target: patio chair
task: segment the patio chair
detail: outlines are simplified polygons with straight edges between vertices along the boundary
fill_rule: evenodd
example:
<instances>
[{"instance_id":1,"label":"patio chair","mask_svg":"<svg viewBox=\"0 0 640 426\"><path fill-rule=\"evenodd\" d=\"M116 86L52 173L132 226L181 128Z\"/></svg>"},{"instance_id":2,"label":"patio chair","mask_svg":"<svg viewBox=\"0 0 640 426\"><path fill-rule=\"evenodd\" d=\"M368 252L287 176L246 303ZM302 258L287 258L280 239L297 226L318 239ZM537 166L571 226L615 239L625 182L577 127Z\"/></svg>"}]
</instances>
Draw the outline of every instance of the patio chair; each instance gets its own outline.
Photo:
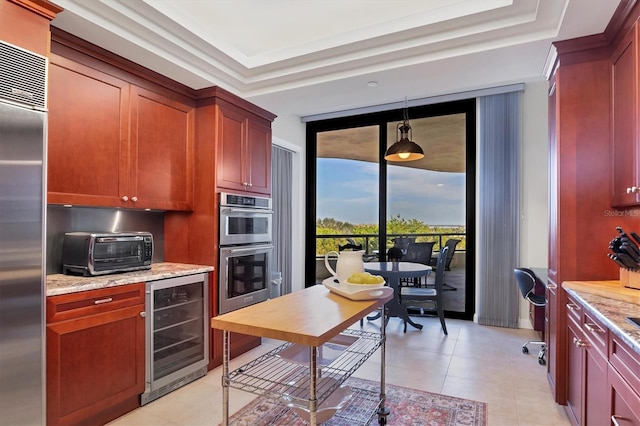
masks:
<instances>
[{"instance_id":1,"label":"patio chair","mask_svg":"<svg viewBox=\"0 0 640 426\"><path fill-rule=\"evenodd\" d=\"M440 320L443 332L446 336L448 333L446 327L444 315L443 298L442 294L443 290L443 285L445 264L448 247L444 246L440 252L436 266L435 288L423 288L407 286L400 287L400 304L404 306L408 311L411 308L418 309L422 312L429 311L436 312ZM404 332L406 332L406 320L404 323Z\"/></svg>"},{"instance_id":2,"label":"patio chair","mask_svg":"<svg viewBox=\"0 0 640 426\"><path fill-rule=\"evenodd\" d=\"M413 243L409 243L407 247L406 253L402 258L402 260L408 262L421 263L429 266L432 255L433 247L436 242L415 242ZM412 282L414 286L421 286L421 278L412 278L410 279L401 279L401 284Z\"/></svg>"},{"instance_id":3,"label":"patio chair","mask_svg":"<svg viewBox=\"0 0 640 426\"><path fill-rule=\"evenodd\" d=\"M450 271L450 265L454 256L457 244L462 241L458 239L448 239L445 244L448 249L445 261L445 271ZM446 283L443 283L443 291L456 291L458 289ZM430 264L433 267L435 267L437 263L438 257L432 257Z\"/></svg>"}]
</instances>

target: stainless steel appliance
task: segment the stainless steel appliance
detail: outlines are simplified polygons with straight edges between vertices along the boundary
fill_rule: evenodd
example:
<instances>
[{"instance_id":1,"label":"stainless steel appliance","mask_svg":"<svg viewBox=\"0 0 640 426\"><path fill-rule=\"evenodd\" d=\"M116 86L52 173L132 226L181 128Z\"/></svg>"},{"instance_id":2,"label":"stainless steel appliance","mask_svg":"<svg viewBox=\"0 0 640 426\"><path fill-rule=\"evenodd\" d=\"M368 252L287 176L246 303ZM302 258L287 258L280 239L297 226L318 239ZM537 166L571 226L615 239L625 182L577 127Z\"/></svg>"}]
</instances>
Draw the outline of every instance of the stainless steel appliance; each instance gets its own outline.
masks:
<instances>
[{"instance_id":1,"label":"stainless steel appliance","mask_svg":"<svg viewBox=\"0 0 640 426\"><path fill-rule=\"evenodd\" d=\"M172 278L148 282L146 290L147 299L146 334L147 355L146 360L146 388L141 397L142 406L182 386L207 374L207 367L209 359L209 331L208 274L198 274L188 276Z\"/></svg>"},{"instance_id":2,"label":"stainless steel appliance","mask_svg":"<svg viewBox=\"0 0 640 426\"><path fill-rule=\"evenodd\" d=\"M108 274L118 272L125 272L151 268L153 256L153 237L149 232L106 233L71 232L64 235L62 254L63 273L66 274L86 276Z\"/></svg>"},{"instance_id":3,"label":"stainless steel appliance","mask_svg":"<svg viewBox=\"0 0 640 426\"><path fill-rule=\"evenodd\" d=\"M45 424L44 329L44 309L45 287L44 266L46 194L46 119L45 107L47 59L0 41L0 414L0 423L9 425L28 425Z\"/></svg>"},{"instance_id":4,"label":"stainless steel appliance","mask_svg":"<svg viewBox=\"0 0 640 426\"><path fill-rule=\"evenodd\" d=\"M225 193L220 193L220 227L219 244L222 246L271 242L272 240L272 222L273 212L271 208L271 199L262 197L248 196Z\"/></svg>"},{"instance_id":5,"label":"stainless steel appliance","mask_svg":"<svg viewBox=\"0 0 640 426\"><path fill-rule=\"evenodd\" d=\"M271 267L273 248L271 243L272 233L272 221L271 198L220 193L219 279L218 290L219 297L218 313L226 313L256 303L266 300L270 297Z\"/></svg>"}]
</instances>

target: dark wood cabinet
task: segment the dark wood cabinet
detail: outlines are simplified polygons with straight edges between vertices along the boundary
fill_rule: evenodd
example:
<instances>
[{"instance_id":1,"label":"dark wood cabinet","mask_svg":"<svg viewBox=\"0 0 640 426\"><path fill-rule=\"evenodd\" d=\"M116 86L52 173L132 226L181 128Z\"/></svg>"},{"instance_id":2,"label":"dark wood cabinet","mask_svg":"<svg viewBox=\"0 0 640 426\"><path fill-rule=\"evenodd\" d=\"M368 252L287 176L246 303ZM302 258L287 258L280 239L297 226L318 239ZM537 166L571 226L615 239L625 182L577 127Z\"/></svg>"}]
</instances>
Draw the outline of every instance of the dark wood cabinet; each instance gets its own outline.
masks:
<instances>
[{"instance_id":1,"label":"dark wood cabinet","mask_svg":"<svg viewBox=\"0 0 640 426\"><path fill-rule=\"evenodd\" d=\"M609 344L609 360L610 364L608 368L609 392L608 398L611 402L611 415L612 423L622 426L640 426L640 355L632 350L629 346L616 336L611 333Z\"/></svg>"},{"instance_id":2,"label":"dark wood cabinet","mask_svg":"<svg viewBox=\"0 0 640 426\"><path fill-rule=\"evenodd\" d=\"M612 208L612 189L615 181L626 181L627 172L632 176L636 172L622 165L620 171L614 159L616 155L634 163L638 159L619 150L615 155L612 139L615 130L620 135L638 125L638 114L624 110L624 104L635 98L634 87L625 87L629 78L638 79L629 74L628 63L635 63L631 56L636 55L637 45L627 52L624 46L625 37L640 15L640 3L623 1L603 34L556 42L557 60L550 69L549 88L549 241L548 279L550 284L557 286L554 298L550 299L548 309L556 313L555 334L551 323L549 336L545 337L549 343L548 369L549 379L556 402L562 405L567 403L567 365L569 342L566 308L566 292L561 286L564 281L579 280L611 280L619 278L619 267L605 255L617 225L632 231L637 225L637 216ZM614 198L627 197L626 188L634 183L624 183L622 192L617 189ZM622 109L617 116L614 108ZM613 204L625 204L619 201Z\"/></svg>"},{"instance_id":3,"label":"dark wood cabinet","mask_svg":"<svg viewBox=\"0 0 640 426\"><path fill-rule=\"evenodd\" d=\"M611 424L619 426L640 426L640 397L611 365L609 365L609 386L611 406ZM614 419L616 423L613 423Z\"/></svg>"},{"instance_id":4,"label":"dark wood cabinet","mask_svg":"<svg viewBox=\"0 0 640 426\"><path fill-rule=\"evenodd\" d=\"M119 76L110 68L96 61L90 66L54 53L51 58L49 81L48 166L48 203L94 206L171 210L191 210L193 202L195 107L176 96L172 98L165 92L155 91L132 84ZM101 65L110 72L100 70Z\"/></svg>"},{"instance_id":5,"label":"dark wood cabinet","mask_svg":"<svg viewBox=\"0 0 640 426\"><path fill-rule=\"evenodd\" d=\"M47 373L47 425L71 425L104 424L134 409L139 406L139 395L145 391L145 284L141 283L104 289L47 297L46 361Z\"/></svg>"},{"instance_id":6,"label":"dark wood cabinet","mask_svg":"<svg viewBox=\"0 0 640 426\"><path fill-rule=\"evenodd\" d=\"M136 207L169 210L191 210L193 202L195 107L142 88L131 85L131 128L129 158L130 164L129 199Z\"/></svg>"},{"instance_id":7,"label":"dark wood cabinet","mask_svg":"<svg viewBox=\"0 0 640 426\"><path fill-rule=\"evenodd\" d=\"M36 0L0 0L0 40L13 44L31 52L44 56L49 56L50 35L49 31L50 23L63 9L53 3Z\"/></svg>"},{"instance_id":8,"label":"dark wood cabinet","mask_svg":"<svg viewBox=\"0 0 640 426\"><path fill-rule=\"evenodd\" d=\"M612 56L612 128L613 162L615 166L613 169L612 206L617 207L626 207L640 204L640 181L638 177L638 146L640 142L638 136L638 54L637 25L636 23L619 44Z\"/></svg>"},{"instance_id":9,"label":"dark wood cabinet","mask_svg":"<svg viewBox=\"0 0 640 426\"><path fill-rule=\"evenodd\" d=\"M607 399L608 389L607 381L608 373L608 366L606 345L608 340L608 329L590 314L584 311L583 307L568 296L567 304L567 414L574 425L600 425L609 424L609 403Z\"/></svg>"},{"instance_id":10,"label":"dark wood cabinet","mask_svg":"<svg viewBox=\"0 0 640 426\"><path fill-rule=\"evenodd\" d=\"M271 125L270 121L254 115L224 101L219 101L218 105L216 125L217 131L217 158L216 165L217 187L222 190L248 192L267 195L271 195Z\"/></svg>"}]
</instances>

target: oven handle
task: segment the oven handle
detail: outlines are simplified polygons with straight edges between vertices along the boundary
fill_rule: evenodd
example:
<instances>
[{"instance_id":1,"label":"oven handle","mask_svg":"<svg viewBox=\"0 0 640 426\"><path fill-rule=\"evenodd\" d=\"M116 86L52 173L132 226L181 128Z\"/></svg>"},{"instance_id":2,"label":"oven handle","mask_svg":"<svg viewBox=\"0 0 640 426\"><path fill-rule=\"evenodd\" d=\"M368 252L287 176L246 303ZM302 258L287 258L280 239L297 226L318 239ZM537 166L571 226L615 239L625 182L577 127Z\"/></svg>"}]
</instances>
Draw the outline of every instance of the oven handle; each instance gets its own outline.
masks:
<instances>
[{"instance_id":1,"label":"oven handle","mask_svg":"<svg viewBox=\"0 0 640 426\"><path fill-rule=\"evenodd\" d=\"M240 208L225 208L220 210L222 214L235 213L254 213L269 214L273 214L273 210L254 209Z\"/></svg>"},{"instance_id":2,"label":"oven handle","mask_svg":"<svg viewBox=\"0 0 640 426\"><path fill-rule=\"evenodd\" d=\"M229 252L232 253L248 251L252 251L264 249L273 249L274 245L264 245L260 246L255 246L240 248L235 248L229 249Z\"/></svg>"}]
</instances>

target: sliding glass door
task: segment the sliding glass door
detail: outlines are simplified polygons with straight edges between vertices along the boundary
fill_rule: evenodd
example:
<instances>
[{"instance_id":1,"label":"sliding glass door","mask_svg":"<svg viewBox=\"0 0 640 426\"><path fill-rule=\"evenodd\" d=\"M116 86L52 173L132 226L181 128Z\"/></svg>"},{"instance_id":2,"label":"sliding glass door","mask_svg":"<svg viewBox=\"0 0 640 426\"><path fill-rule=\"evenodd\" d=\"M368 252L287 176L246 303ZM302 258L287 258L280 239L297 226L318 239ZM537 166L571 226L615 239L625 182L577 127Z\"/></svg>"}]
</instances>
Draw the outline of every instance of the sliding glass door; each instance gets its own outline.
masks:
<instances>
[{"instance_id":1,"label":"sliding glass door","mask_svg":"<svg viewBox=\"0 0 640 426\"><path fill-rule=\"evenodd\" d=\"M423 159L406 162L388 162L384 160L384 151L398 139L397 126L405 112L401 110L317 122L307 123L307 170L306 279L308 285L317 284L330 275L325 266L325 254L349 243L363 247L366 261L385 261L387 250L396 245L406 254L409 242L433 242L433 253L415 261L434 265L440 248L449 242L455 255L448 261L445 279L444 305L448 317L473 318L475 292L473 281L475 194L475 100L409 108L409 123L412 128L411 140L421 146L425 154ZM423 285L430 285L436 274L432 274Z\"/></svg>"}]
</instances>

